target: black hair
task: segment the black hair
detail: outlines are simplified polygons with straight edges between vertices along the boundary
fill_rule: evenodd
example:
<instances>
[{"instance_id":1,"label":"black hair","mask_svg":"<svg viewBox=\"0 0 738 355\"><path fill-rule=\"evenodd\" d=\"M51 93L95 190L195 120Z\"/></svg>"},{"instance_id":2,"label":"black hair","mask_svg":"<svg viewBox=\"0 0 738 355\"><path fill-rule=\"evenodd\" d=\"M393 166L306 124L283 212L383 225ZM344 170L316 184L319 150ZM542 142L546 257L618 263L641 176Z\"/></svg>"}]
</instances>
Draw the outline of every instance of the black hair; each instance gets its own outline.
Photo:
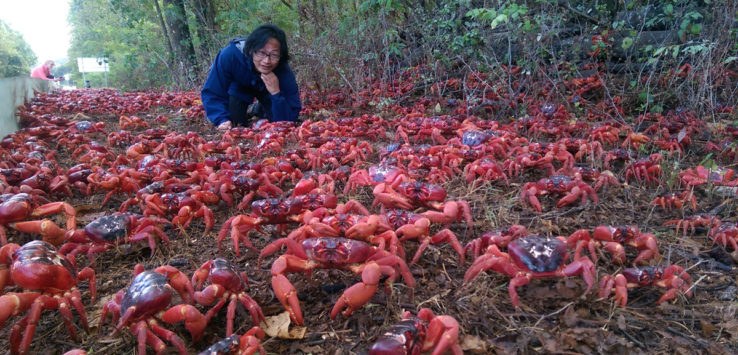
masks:
<instances>
[{"instance_id":1,"label":"black hair","mask_svg":"<svg viewBox=\"0 0 738 355\"><path fill-rule=\"evenodd\" d=\"M255 52L264 47L270 38L276 39L280 44L280 59L278 65L281 65L288 62L290 58L285 32L274 24L265 24L255 29L247 38L244 45L244 53L247 53L251 58Z\"/></svg>"}]
</instances>

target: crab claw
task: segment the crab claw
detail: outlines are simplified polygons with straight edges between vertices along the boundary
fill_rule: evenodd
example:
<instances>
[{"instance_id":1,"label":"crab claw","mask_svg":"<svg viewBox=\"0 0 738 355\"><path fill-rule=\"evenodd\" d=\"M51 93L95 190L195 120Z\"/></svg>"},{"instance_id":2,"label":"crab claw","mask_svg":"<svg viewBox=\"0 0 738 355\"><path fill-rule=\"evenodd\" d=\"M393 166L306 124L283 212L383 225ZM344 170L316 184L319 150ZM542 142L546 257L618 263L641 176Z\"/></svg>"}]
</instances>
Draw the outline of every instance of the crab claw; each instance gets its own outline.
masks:
<instances>
[{"instance_id":1,"label":"crab claw","mask_svg":"<svg viewBox=\"0 0 738 355\"><path fill-rule=\"evenodd\" d=\"M60 228L52 221L48 219L44 219L39 221L30 221L18 222L11 225L14 228L22 232L29 233L36 233L41 235L44 241L56 246L62 244L65 238L66 231Z\"/></svg>"},{"instance_id":2,"label":"crab claw","mask_svg":"<svg viewBox=\"0 0 738 355\"><path fill-rule=\"evenodd\" d=\"M24 293L9 293L0 297L0 329L9 317L20 313L31 307L32 303L42 294L35 292L28 292Z\"/></svg>"},{"instance_id":3,"label":"crab claw","mask_svg":"<svg viewBox=\"0 0 738 355\"><path fill-rule=\"evenodd\" d=\"M182 299L185 303L191 303L194 295L194 290L192 285L190 281L185 274L173 267L168 265L164 265L159 267L155 269L155 272L165 275L168 279L170 284L179 294Z\"/></svg>"},{"instance_id":4,"label":"crab claw","mask_svg":"<svg viewBox=\"0 0 738 355\"><path fill-rule=\"evenodd\" d=\"M362 282L356 284L345 290L332 309L330 316L333 320L344 307L347 309L343 312L343 316L348 316L354 311L368 302L375 293L382 274L379 264L373 262L366 264L362 272Z\"/></svg>"},{"instance_id":5,"label":"crab claw","mask_svg":"<svg viewBox=\"0 0 738 355\"><path fill-rule=\"evenodd\" d=\"M460 355L464 353L458 343L459 323L453 317L446 315L434 316L431 310L427 308L423 308L418 312L418 317L428 322L427 334L422 348L424 352L433 349L433 355L443 354L450 350L454 355Z\"/></svg>"},{"instance_id":6,"label":"crab claw","mask_svg":"<svg viewBox=\"0 0 738 355\"><path fill-rule=\"evenodd\" d=\"M175 323L181 321L185 321L185 326L192 336L193 342L195 342L200 339L206 326L208 321L194 306L186 304L180 304L168 309L162 316L162 320L168 323Z\"/></svg>"},{"instance_id":7,"label":"crab claw","mask_svg":"<svg viewBox=\"0 0 738 355\"><path fill-rule=\"evenodd\" d=\"M621 307L625 307L627 305L628 295L627 284L627 280L624 275L619 274L614 277L607 275L600 281L599 291L599 295L602 299L608 297L614 288L615 292L615 304L620 304Z\"/></svg>"},{"instance_id":8,"label":"crab claw","mask_svg":"<svg viewBox=\"0 0 738 355\"><path fill-rule=\"evenodd\" d=\"M204 263L201 266L198 270L194 272L191 279L191 283L194 289L201 289L202 285L207 279L210 273L210 267L214 260L209 260Z\"/></svg>"},{"instance_id":9,"label":"crab claw","mask_svg":"<svg viewBox=\"0 0 738 355\"><path fill-rule=\"evenodd\" d=\"M296 290L290 281L285 276L283 273L291 269L290 260L292 260L292 264L301 262L294 258L290 258L290 255L284 255L277 258L272 265L271 274L272 272L272 286L275 294L287 311L294 322L299 325L303 325L303 319Z\"/></svg>"},{"instance_id":10,"label":"crab claw","mask_svg":"<svg viewBox=\"0 0 738 355\"><path fill-rule=\"evenodd\" d=\"M287 311L294 322L299 325L303 325L303 319L296 290L289 280L283 275L276 275L272 277L272 284L275 294Z\"/></svg>"}]
</instances>

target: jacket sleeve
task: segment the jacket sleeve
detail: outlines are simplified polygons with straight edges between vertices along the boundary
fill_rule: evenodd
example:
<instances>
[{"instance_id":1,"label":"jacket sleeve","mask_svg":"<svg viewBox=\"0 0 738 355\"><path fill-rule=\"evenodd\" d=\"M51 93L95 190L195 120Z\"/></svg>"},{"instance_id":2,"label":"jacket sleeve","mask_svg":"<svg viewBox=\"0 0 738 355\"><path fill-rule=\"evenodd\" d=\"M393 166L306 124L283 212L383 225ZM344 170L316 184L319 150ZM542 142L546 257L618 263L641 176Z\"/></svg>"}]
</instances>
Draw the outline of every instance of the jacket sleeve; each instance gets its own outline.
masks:
<instances>
[{"instance_id":1,"label":"jacket sleeve","mask_svg":"<svg viewBox=\"0 0 738 355\"><path fill-rule=\"evenodd\" d=\"M229 102L229 97L228 90L233 80L233 74L229 67L233 65L233 59L228 47L220 51L213 63L206 81L201 91L201 96L202 102L206 115L213 125L217 126L230 120L230 114L228 106Z\"/></svg>"},{"instance_id":2,"label":"jacket sleeve","mask_svg":"<svg viewBox=\"0 0 738 355\"><path fill-rule=\"evenodd\" d=\"M273 121L296 121L301 109L301 105L298 86L294 74L288 66L279 76L280 92L270 96L272 107L272 113Z\"/></svg>"}]
</instances>

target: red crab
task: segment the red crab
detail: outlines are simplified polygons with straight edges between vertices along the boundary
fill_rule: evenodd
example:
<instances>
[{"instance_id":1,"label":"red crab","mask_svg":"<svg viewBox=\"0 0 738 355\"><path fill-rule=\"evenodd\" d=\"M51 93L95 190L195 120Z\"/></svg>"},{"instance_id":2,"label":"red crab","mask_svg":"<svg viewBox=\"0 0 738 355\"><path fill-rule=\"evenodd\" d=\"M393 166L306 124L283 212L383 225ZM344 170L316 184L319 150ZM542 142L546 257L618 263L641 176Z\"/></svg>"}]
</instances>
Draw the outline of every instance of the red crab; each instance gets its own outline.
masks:
<instances>
[{"instance_id":1,"label":"red crab","mask_svg":"<svg viewBox=\"0 0 738 355\"><path fill-rule=\"evenodd\" d=\"M605 151L604 166L607 169L611 169L611 162L615 162L617 161L625 163L629 163L633 160L637 158L637 154L631 151L623 149L614 149L606 152Z\"/></svg>"},{"instance_id":2,"label":"red crab","mask_svg":"<svg viewBox=\"0 0 738 355\"><path fill-rule=\"evenodd\" d=\"M508 171L508 176L517 176L521 173L522 169L531 168L535 168L544 169L548 175L553 174L555 169L552 163L553 161L553 155L547 154L543 155L536 152L531 152L515 155L515 159L507 159L503 164L503 168Z\"/></svg>"},{"instance_id":3,"label":"red crab","mask_svg":"<svg viewBox=\"0 0 738 355\"><path fill-rule=\"evenodd\" d=\"M682 184L688 188L703 185L707 183L710 183L716 186L738 186L738 179L734 179L734 170L726 168L718 168L709 170L700 165L693 169L688 169L679 173L679 177Z\"/></svg>"},{"instance_id":4,"label":"red crab","mask_svg":"<svg viewBox=\"0 0 738 355\"><path fill-rule=\"evenodd\" d=\"M229 207L233 206L234 199L233 195L237 192L244 196L235 208L242 210L251 205L251 199L257 194L264 198L274 197L282 194L282 190L271 183L265 174L258 174L255 179L250 177L246 174L239 174L230 176L224 172L229 170L221 170L215 175L222 180L218 182L218 190L220 193L220 197Z\"/></svg>"},{"instance_id":5,"label":"red crab","mask_svg":"<svg viewBox=\"0 0 738 355\"><path fill-rule=\"evenodd\" d=\"M83 329L89 330L85 310L81 301L82 297L77 287L79 281L88 280L91 300L94 301L96 295L95 274L91 268L84 268L78 273L72 263L57 252L53 246L43 241L32 241L22 246L12 243L0 248L0 294L8 286L15 285L23 289L20 293L10 293L0 296L0 328L10 316L17 315L29 309L29 314L15 324L9 336L11 354L27 354L41 314L45 310L59 310L65 325L73 340L77 341L77 334L73 322L72 308L78 313Z\"/></svg>"},{"instance_id":6,"label":"red crab","mask_svg":"<svg viewBox=\"0 0 738 355\"><path fill-rule=\"evenodd\" d=\"M413 223L402 226L395 231L396 235L400 237L399 241L402 242L409 239L417 240L421 243L409 265L415 264L429 244L436 244L444 242L449 243L459 256L459 264L463 265L465 261L465 257L464 250L454 233L450 230L446 228L440 231L431 237L430 230L431 221L427 218L423 217L418 219Z\"/></svg>"},{"instance_id":7,"label":"red crab","mask_svg":"<svg viewBox=\"0 0 738 355\"><path fill-rule=\"evenodd\" d=\"M733 249L733 253L730 254L734 259L738 260L738 226L733 222L723 222L718 224L711 228L709 235L715 242L724 246L730 245Z\"/></svg>"},{"instance_id":8,"label":"red crab","mask_svg":"<svg viewBox=\"0 0 738 355\"><path fill-rule=\"evenodd\" d=\"M190 193L177 193L151 194L144 197L145 208L144 213L145 216L155 215L164 217L171 213L177 214L172 220L173 224L181 226L186 229L194 218L203 218L205 223L205 229L204 233L208 233L212 229L214 221L213 213L206 205L206 203L213 203L219 200L216 194L209 191L197 191Z\"/></svg>"},{"instance_id":9,"label":"red crab","mask_svg":"<svg viewBox=\"0 0 738 355\"><path fill-rule=\"evenodd\" d=\"M32 196L25 193L19 193L17 194L6 194L0 195L0 241L3 245L7 244L7 239L4 227L8 225L20 231L28 233L37 233L41 235L45 241L55 245L61 244L66 231L60 228L55 223L47 219L30 221L24 221L25 219L32 218L63 212L67 217L66 226L67 230L74 230L76 227L76 213L74 207L65 202L54 202L46 204L37 207Z\"/></svg>"},{"instance_id":10,"label":"red crab","mask_svg":"<svg viewBox=\"0 0 738 355\"><path fill-rule=\"evenodd\" d=\"M651 201L650 205L657 205L662 207L663 209L668 210L675 208L680 209L687 205L691 206L693 210L696 210L697 206L696 196L694 194L692 190L686 190L679 193L667 193L660 196Z\"/></svg>"},{"instance_id":11,"label":"red crab","mask_svg":"<svg viewBox=\"0 0 738 355\"><path fill-rule=\"evenodd\" d=\"M693 235L696 227L705 227L712 228L713 226L717 226L721 224L721 221L716 217L711 215L705 214L695 215L689 216L683 219L677 220L669 220L662 225L676 225L676 232L677 234L681 228L683 231L683 235L687 235L688 228Z\"/></svg>"},{"instance_id":12,"label":"red crab","mask_svg":"<svg viewBox=\"0 0 738 355\"><path fill-rule=\"evenodd\" d=\"M206 262L192 275L192 284L195 290L194 299L200 305L207 306L217 302L207 313L206 318L210 319L215 314L228 302L226 336L231 336L233 332L233 322L238 301L250 312L254 326L258 325L260 320L264 321L264 316L260 307L246 292L248 288L248 280L245 272L238 272L235 266L230 262L220 257ZM206 281L208 285L204 289L200 290Z\"/></svg>"},{"instance_id":13,"label":"red crab","mask_svg":"<svg viewBox=\"0 0 738 355\"><path fill-rule=\"evenodd\" d=\"M626 257L624 246L629 246L635 248L640 251L633 264L659 257L659 252L656 237L650 233L641 233L638 226L632 225L628 226L599 226L595 228L591 236L587 230L578 230L567 239L570 247L576 245L578 251L582 248L587 247L591 255L595 262L597 261L597 256L595 248L601 246L611 253L613 261L620 264L625 263Z\"/></svg>"},{"instance_id":14,"label":"red crab","mask_svg":"<svg viewBox=\"0 0 738 355\"><path fill-rule=\"evenodd\" d=\"M409 312L404 312L401 321L393 325L383 334L377 340L372 346L368 353L370 355L390 355L419 354L433 349L432 355L441 355L450 350L454 355L462 355L463 351L458 343L459 324L452 316L442 315L436 316L429 308L422 308L415 317Z\"/></svg>"},{"instance_id":15,"label":"red crab","mask_svg":"<svg viewBox=\"0 0 738 355\"><path fill-rule=\"evenodd\" d=\"M558 170L556 174L568 175L580 180L590 183L595 182L594 189L597 193L602 187L609 185L620 186L620 184L611 171L607 170L603 171L599 171L598 169L586 166L575 166L570 169L563 168Z\"/></svg>"},{"instance_id":16,"label":"red crab","mask_svg":"<svg viewBox=\"0 0 738 355\"><path fill-rule=\"evenodd\" d=\"M384 184L388 184L389 186L396 187L403 182L409 180L405 174L405 170L399 167L386 163L370 166L368 170L360 169L355 171L350 175L347 183L344 189L344 194L347 194L356 190L357 186L364 186Z\"/></svg>"},{"instance_id":17,"label":"red crab","mask_svg":"<svg viewBox=\"0 0 738 355\"><path fill-rule=\"evenodd\" d=\"M552 175L551 177L542 179L537 182L529 182L524 185L521 195L521 199L529 203L538 213L542 212L542 208L538 196L552 193L565 195L557 202L556 207L562 207L572 203L581 198L583 204L589 197L593 202L598 203L598 198L593 188L581 180L573 178L567 175Z\"/></svg>"},{"instance_id":18,"label":"red crab","mask_svg":"<svg viewBox=\"0 0 738 355\"><path fill-rule=\"evenodd\" d=\"M254 229L258 230L262 224L278 224L277 228L278 232L286 228L286 224L290 222L299 222L301 218L300 214L304 211L302 199L282 198L271 198L252 202L252 215L237 215L229 218L223 225L218 235L218 249L220 250L222 242L230 229L230 234L237 257L240 257L239 243L243 242L248 249L257 250L248 238L248 233Z\"/></svg>"},{"instance_id":19,"label":"red crab","mask_svg":"<svg viewBox=\"0 0 738 355\"><path fill-rule=\"evenodd\" d=\"M614 289L615 293L615 302L622 307L627 306L628 294L628 289L638 287L651 286L655 286L668 289L659 299L657 303L661 303L676 298L677 292L683 292L687 297L691 297L691 278L689 274L684 271L682 267L676 265L672 265L665 268L660 266L655 266L625 269L614 277L606 275L601 279L599 287L599 296L606 299Z\"/></svg>"},{"instance_id":20,"label":"red crab","mask_svg":"<svg viewBox=\"0 0 738 355\"><path fill-rule=\"evenodd\" d=\"M100 319L100 327L105 323L108 313L112 314L113 322L117 322L113 335L123 327L128 326L133 334L138 338L138 354L146 354L146 344L152 345L157 354L161 354L167 348L162 338L174 345L178 350L180 354L187 354L184 343L180 337L173 332L159 325L159 320L168 323L184 322L194 341L200 338L209 320L190 304L194 292L190 282L185 275L172 266L162 266L152 271L144 271L143 266L138 263L134 269L135 276L127 289L119 291L114 298L104 305ZM176 290L184 303L169 308L172 298L172 289Z\"/></svg>"},{"instance_id":21,"label":"red crab","mask_svg":"<svg viewBox=\"0 0 738 355\"><path fill-rule=\"evenodd\" d=\"M528 235L526 227L521 225L512 225L510 226L496 229L491 232L483 234L482 236L473 240L466 245L464 249L465 254L472 250L475 259L479 257L489 246L496 245L500 248L506 248L509 243L514 240Z\"/></svg>"},{"instance_id":22,"label":"red crab","mask_svg":"<svg viewBox=\"0 0 738 355\"><path fill-rule=\"evenodd\" d=\"M451 224L449 223L465 220L469 228L473 228L473 223L471 209L467 201L462 200L450 201L445 201L447 194L446 190L442 187L438 185L416 181L408 181L400 184L395 191L391 186L383 184L378 185L374 190L375 199L372 205L381 204L388 207L407 209L417 206L421 206L431 208L437 211L428 211L422 214L435 223Z\"/></svg>"},{"instance_id":23,"label":"red crab","mask_svg":"<svg viewBox=\"0 0 738 355\"><path fill-rule=\"evenodd\" d=\"M334 210L323 208L304 212L302 219L302 225L291 232L287 237L299 242L307 238L322 237L343 237L360 240L376 245L381 249L386 249L387 244L391 253L404 257L404 252L392 227L379 215L372 215L359 201L351 200L344 204L338 204ZM268 247L262 250L262 255L266 254Z\"/></svg>"},{"instance_id":24,"label":"red crab","mask_svg":"<svg viewBox=\"0 0 738 355\"><path fill-rule=\"evenodd\" d=\"M87 253L87 258L91 265L94 265L95 254L101 253L120 243L129 243L147 240L152 255L156 249L156 237L169 244L169 238L161 228L161 224L171 224L168 220L155 217L144 217L128 213L109 215L100 217L87 224L84 229L66 232L66 243L60 247L59 252L67 257L74 258L80 253Z\"/></svg>"},{"instance_id":25,"label":"red crab","mask_svg":"<svg viewBox=\"0 0 738 355\"><path fill-rule=\"evenodd\" d=\"M311 238L298 243L287 238L282 238L274 243L282 243L288 247L287 254L282 255L274 261L271 268L272 278L272 286L275 294L290 315L291 320L302 326L303 320L296 289L284 274L301 271L309 272L315 269L339 269L348 270L361 275L362 281L346 289L331 311L331 319L335 318L345 306L344 316L348 316L354 311L368 302L377 289L382 275L388 275L386 291L390 291L389 285L400 275L404 278L406 284L412 288L414 284L414 280L405 262L399 257L360 241L342 238Z\"/></svg>"},{"instance_id":26,"label":"red crab","mask_svg":"<svg viewBox=\"0 0 738 355\"><path fill-rule=\"evenodd\" d=\"M464 283L468 282L476 277L481 272L487 270L493 270L513 278L509 284L508 290L511 298L511 302L516 308L519 304L519 299L516 288L528 284L532 279L540 278L563 277L582 275L587 285L585 294L589 292L596 280L596 274L594 265L588 257L575 254L574 261L567 264L569 257L566 238L560 237L554 238L531 235L523 238L516 239L509 243L507 247L508 252L504 253L495 245L489 246L484 254L476 259L465 274Z\"/></svg>"},{"instance_id":27,"label":"red crab","mask_svg":"<svg viewBox=\"0 0 738 355\"><path fill-rule=\"evenodd\" d=\"M320 236L339 237L347 236L347 234L366 236L374 235L380 229L387 230L392 229L388 226L384 225L379 221L372 219L371 224L364 218L370 215L369 211L359 202L355 200L351 200L346 203L338 204L334 210L330 210L326 208L321 208L311 211L306 211L302 216L302 225L290 233L289 237L296 240L300 241L308 237L316 237Z\"/></svg>"},{"instance_id":28,"label":"red crab","mask_svg":"<svg viewBox=\"0 0 738 355\"><path fill-rule=\"evenodd\" d=\"M630 181L631 177L635 177L638 182L644 181L647 183L652 183L660 184L659 178L662 174L662 169L660 164L659 164L662 159L662 155L658 153L654 153L648 157L639 159L636 161L628 165L625 169L625 177L626 181Z\"/></svg>"},{"instance_id":29,"label":"red crab","mask_svg":"<svg viewBox=\"0 0 738 355\"><path fill-rule=\"evenodd\" d=\"M488 158L483 158L475 160L464 168L465 178L467 182L473 186L476 186L477 180L481 178L481 182L504 180L505 184L508 185L508 179L501 165L498 164L494 159Z\"/></svg>"},{"instance_id":30,"label":"red crab","mask_svg":"<svg viewBox=\"0 0 738 355\"><path fill-rule=\"evenodd\" d=\"M258 351L262 355L267 355L266 351L261 344L261 340L265 335L264 331L259 326L254 326L241 336L235 335L231 335L212 345L199 354L216 355L250 355L254 354Z\"/></svg>"}]
</instances>

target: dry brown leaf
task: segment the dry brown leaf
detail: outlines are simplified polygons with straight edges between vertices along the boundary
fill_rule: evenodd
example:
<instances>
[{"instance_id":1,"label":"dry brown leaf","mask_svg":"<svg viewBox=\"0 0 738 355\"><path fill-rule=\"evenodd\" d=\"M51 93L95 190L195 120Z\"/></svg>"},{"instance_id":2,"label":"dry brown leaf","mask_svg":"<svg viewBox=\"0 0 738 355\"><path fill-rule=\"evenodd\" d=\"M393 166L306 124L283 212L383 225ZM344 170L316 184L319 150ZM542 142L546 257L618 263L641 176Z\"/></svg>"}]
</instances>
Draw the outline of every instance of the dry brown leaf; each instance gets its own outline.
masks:
<instances>
[{"instance_id":1,"label":"dry brown leaf","mask_svg":"<svg viewBox=\"0 0 738 355\"><path fill-rule=\"evenodd\" d=\"M286 311L275 316L266 317L265 321L261 322L261 327L268 336L284 339L303 339L307 328L303 326L295 326L290 330L291 321L288 313Z\"/></svg>"},{"instance_id":2,"label":"dry brown leaf","mask_svg":"<svg viewBox=\"0 0 738 355\"><path fill-rule=\"evenodd\" d=\"M717 330L717 327L710 323L701 320L700 323L703 336L707 337L711 337L714 331Z\"/></svg>"},{"instance_id":3,"label":"dry brown leaf","mask_svg":"<svg viewBox=\"0 0 738 355\"><path fill-rule=\"evenodd\" d=\"M562 317L562 319L564 323L567 327L572 328L578 323L579 319L578 315L575 309L575 307L568 307L565 311Z\"/></svg>"},{"instance_id":4,"label":"dry brown leaf","mask_svg":"<svg viewBox=\"0 0 738 355\"><path fill-rule=\"evenodd\" d=\"M461 342L460 346L465 352L469 352L475 354L483 354L487 353L488 345L480 337L473 335L464 335Z\"/></svg>"}]
</instances>

